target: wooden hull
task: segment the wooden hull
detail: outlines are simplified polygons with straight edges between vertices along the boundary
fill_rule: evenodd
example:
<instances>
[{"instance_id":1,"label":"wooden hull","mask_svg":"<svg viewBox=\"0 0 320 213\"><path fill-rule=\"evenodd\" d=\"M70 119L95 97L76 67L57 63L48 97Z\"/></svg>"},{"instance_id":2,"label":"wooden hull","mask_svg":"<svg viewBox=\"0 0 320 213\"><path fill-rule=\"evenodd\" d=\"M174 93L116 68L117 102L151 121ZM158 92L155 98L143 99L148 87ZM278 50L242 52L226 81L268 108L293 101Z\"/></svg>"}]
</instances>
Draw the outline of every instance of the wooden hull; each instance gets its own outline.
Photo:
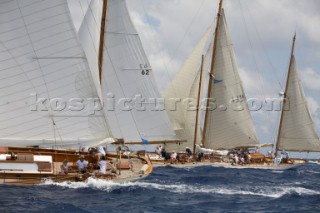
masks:
<instances>
[{"instance_id":1,"label":"wooden hull","mask_svg":"<svg viewBox=\"0 0 320 213\"><path fill-rule=\"evenodd\" d=\"M31 185L44 183L44 182L49 180L53 182L83 182L90 178L94 178L111 181L122 182L137 180L148 176L152 171L152 165L148 158L145 157L133 156L129 159L124 158L120 160L118 155L107 156L107 162L114 161L115 168L113 172L107 169L107 174L101 174L93 167L83 174L78 172L76 166L76 162L79 158L80 155L84 155L85 159L91 164L94 165L94 160L88 153L78 152L71 150L64 150L42 149L33 148L11 147L0 147L0 174L0 184L11 185ZM71 168L67 174L62 174L60 167L64 159L66 158L71 165Z\"/></svg>"}]
</instances>

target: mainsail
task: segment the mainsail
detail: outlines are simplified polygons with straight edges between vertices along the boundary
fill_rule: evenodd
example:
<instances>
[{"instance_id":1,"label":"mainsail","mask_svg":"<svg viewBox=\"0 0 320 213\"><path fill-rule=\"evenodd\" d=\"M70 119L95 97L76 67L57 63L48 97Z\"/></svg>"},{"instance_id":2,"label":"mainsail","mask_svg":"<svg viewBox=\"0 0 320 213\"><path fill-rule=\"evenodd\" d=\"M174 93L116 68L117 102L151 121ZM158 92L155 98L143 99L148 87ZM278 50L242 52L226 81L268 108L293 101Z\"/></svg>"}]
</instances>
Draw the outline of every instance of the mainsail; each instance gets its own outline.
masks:
<instances>
[{"instance_id":1,"label":"mainsail","mask_svg":"<svg viewBox=\"0 0 320 213\"><path fill-rule=\"evenodd\" d=\"M285 98L283 106L282 115L279 127L278 139L276 149L276 151L286 150L284 151L308 152L320 152L320 143L319 138L315 130L314 125L307 104L300 78L297 72L295 59L294 54L294 49L295 37L294 37L291 56L290 63L288 71L287 81L285 93Z\"/></svg>"},{"instance_id":2,"label":"mainsail","mask_svg":"<svg viewBox=\"0 0 320 213\"><path fill-rule=\"evenodd\" d=\"M0 95L1 99L0 106L0 144L14 146L40 145L44 146L88 143L99 141L111 136L106 121L103 111L99 110L100 100L84 53L74 28L70 15L67 0L20 1L16 0L0 0L0 68L1 76L0 80L1 90Z\"/></svg>"},{"instance_id":3,"label":"mainsail","mask_svg":"<svg viewBox=\"0 0 320 213\"><path fill-rule=\"evenodd\" d=\"M167 114L163 107L163 101L159 99L160 95L155 82L152 69L144 51L138 34L132 22L128 12L125 0L109 0L107 1L106 22L104 36L103 56L101 76L101 95L104 102L104 110L113 136L117 138L123 138L127 142L134 142L141 141L141 137L149 141L157 141L174 140L175 136L173 129ZM100 22L92 13L90 8L95 8L94 4L98 4L98 0L93 0L79 32L80 39L86 43L84 48L86 55L94 61L98 61L98 50L96 42L97 35L100 35ZM97 85L97 75L95 74L95 81ZM95 67L95 72L98 72L98 67Z\"/></svg>"},{"instance_id":4,"label":"mainsail","mask_svg":"<svg viewBox=\"0 0 320 213\"><path fill-rule=\"evenodd\" d=\"M247 104L246 98L240 77L238 71L232 43L225 17L224 11L220 9L218 16L215 41L215 53L212 60L210 76L211 79L209 83L208 96L211 100L211 110L207 108L204 126L204 139L203 143L206 148L217 149L231 149L237 147L257 146L259 143L257 139L251 116Z\"/></svg>"}]
</instances>

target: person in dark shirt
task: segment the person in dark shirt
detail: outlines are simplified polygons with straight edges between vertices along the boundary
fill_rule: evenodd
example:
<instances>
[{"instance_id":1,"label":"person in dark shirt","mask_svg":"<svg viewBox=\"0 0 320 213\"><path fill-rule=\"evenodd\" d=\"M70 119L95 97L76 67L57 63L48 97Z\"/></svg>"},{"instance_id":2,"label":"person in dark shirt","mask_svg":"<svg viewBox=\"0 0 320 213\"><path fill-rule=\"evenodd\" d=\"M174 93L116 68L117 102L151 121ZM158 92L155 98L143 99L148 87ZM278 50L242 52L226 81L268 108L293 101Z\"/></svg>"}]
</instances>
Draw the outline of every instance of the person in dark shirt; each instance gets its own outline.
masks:
<instances>
[{"instance_id":1,"label":"person in dark shirt","mask_svg":"<svg viewBox=\"0 0 320 213\"><path fill-rule=\"evenodd\" d=\"M186 147L186 153L189 158L192 156L192 152L190 148L188 147Z\"/></svg>"}]
</instances>

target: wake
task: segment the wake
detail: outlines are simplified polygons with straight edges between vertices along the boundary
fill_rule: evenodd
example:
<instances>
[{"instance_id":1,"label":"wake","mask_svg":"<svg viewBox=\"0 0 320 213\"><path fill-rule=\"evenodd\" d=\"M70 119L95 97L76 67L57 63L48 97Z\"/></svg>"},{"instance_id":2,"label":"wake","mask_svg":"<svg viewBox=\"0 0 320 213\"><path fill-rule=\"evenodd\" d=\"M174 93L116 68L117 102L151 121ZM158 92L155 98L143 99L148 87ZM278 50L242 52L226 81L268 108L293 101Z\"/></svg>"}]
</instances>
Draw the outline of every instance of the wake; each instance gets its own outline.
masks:
<instances>
[{"instance_id":1,"label":"wake","mask_svg":"<svg viewBox=\"0 0 320 213\"><path fill-rule=\"evenodd\" d=\"M293 186L276 186L272 187L268 186L244 187L224 186L215 186L194 184L192 185L182 184L180 183L174 184L142 182L124 182L120 183L112 181L108 181L99 179L90 178L85 182L68 182L56 183L49 180L40 185L52 185L65 188L77 189L86 188L96 189L111 192L116 189L123 188L141 188L150 190L154 190L167 191L171 193L184 194L192 194L196 193L201 194L233 195L245 195L265 197L274 198L280 198L286 195L294 194L303 195L320 195L320 191L311 190L303 187Z\"/></svg>"}]
</instances>

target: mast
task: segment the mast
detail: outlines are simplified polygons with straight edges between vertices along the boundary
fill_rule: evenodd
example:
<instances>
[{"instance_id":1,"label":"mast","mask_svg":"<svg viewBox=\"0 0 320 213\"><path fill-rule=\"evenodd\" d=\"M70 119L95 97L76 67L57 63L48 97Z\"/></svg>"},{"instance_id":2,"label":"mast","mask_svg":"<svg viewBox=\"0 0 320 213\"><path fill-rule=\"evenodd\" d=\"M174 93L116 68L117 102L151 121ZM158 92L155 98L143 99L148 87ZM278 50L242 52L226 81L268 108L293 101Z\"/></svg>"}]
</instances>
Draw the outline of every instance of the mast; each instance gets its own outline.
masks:
<instances>
[{"instance_id":1,"label":"mast","mask_svg":"<svg viewBox=\"0 0 320 213\"><path fill-rule=\"evenodd\" d=\"M282 106L281 115L280 120L278 133L276 147L275 152L275 156L277 156L277 154L279 146L280 133L281 133L283 119L284 105L286 101L286 97L288 86L289 77L291 65L292 65L292 60L294 53L295 42L296 36L296 32L293 38L293 40L291 52L289 65L287 77L285 88L284 94L284 98Z\"/></svg>"},{"instance_id":2,"label":"mast","mask_svg":"<svg viewBox=\"0 0 320 213\"><path fill-rule=\"evenodd\" d=\"M198 90L198 94L196 110L197 110L196 113L195 132L194 130L194 140L193 153L195 153L195 146L197 137L197 133L198 127L197 129L198 124L199 110L201 90L202 80L202 76L204 60L204 55L202 55L201 63L200 74L199 85Z\"/></svg>"},{"instance_id":3,"label":"mast","mask_svg":"<svg viewBox=\"0 0 320 213\"><path fill-rule=\"evenodd\" d=\"M217 19L215 31L214 43L212 57L211 62L211 66L209 75L210 75L208 87L207 98L206 111L204 123L204 127L202 141L203 146L205 142L206 131L207 129L207 122L208 114L207 110L209 106L209 99L211 95L212 82L213 78L214 70L215 60L217 45L219 30L219 26L222 10L222 6L223 0L220 0L218 13L217 15Z\"/></svg>"},{"instance_id":4,"label":"mast","mask_svg":"<svg viewBox=\"0 0 320 213\"><path fill-rule=\"evenodd\" d=\"M106 18L107 6L108 0L103 0L103 8L101 22L100 38L99 53L98 63L99 73L99 79L101 85L102 74L102 71L103 55L105 31L105 26Z\"/></svg>"}]
</instances>

